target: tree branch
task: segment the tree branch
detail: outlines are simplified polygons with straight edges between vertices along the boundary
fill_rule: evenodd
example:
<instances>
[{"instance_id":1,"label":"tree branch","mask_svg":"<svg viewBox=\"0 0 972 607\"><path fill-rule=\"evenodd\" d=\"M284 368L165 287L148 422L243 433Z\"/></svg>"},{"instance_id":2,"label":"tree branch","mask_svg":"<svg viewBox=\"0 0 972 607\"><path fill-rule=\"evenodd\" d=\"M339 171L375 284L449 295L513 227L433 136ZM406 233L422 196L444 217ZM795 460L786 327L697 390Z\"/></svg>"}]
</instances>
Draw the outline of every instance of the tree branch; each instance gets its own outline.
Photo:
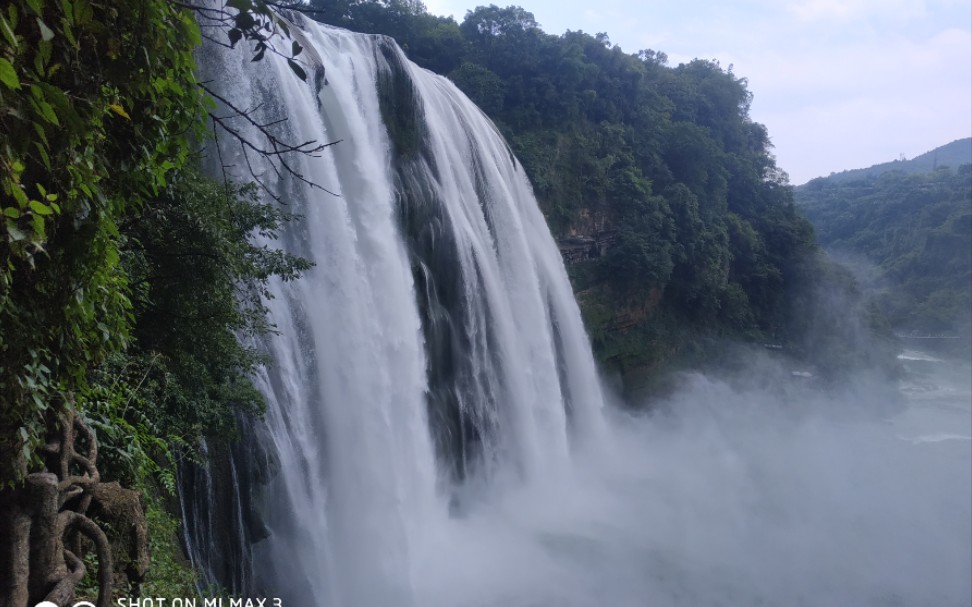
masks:
<instances>
[{"instance_id":1,"label":"tree branch","mask_svg":"<svg viewBox=\"0 0 972 607\"><path fill-rule=\"evenodd\" d=\"M291 154L296 154L315 158L319 157L318 153L325 149L341 142L342 140L325 143L319 143L313 140L295 144L284 142L269 129L289 119L283 118L266 122L257 121L252 115L260 106L247 110L238 107L225 97L217 93L204 81L198 85L209 95L230 109L234 114L230 116L220 116L210 112L214 133L217 126L237 140L242 149L249 173L256 183L276 201L282 203L282 198L271 190L253 168L248 149L265 158L279 178L284 173L313 188L318 189L336 197L340 195L310 180L288 163L284 156ZM241 118L267 140L265 146L259 146L249 139L239 130L228 124L229 120ZM218 138L214 135L221 165L223 167Z\"/></svg>"},{"instance_id":2,"label":"tree branch","mask_svg":"<svg viewBox=\"0 0 972 607\"><path fill-rule=\"evenodd\" d=\"M112 574L113 570L111 550L106 535L96 523L82 514L71 511L64 511L58 514L58 530L62 534L75 529L95 544L98 560L99 594L96 607L110 607L112 586ZM67 562L72 557L77 561L77 557L69 551L65 550L64 555ZM82 566L81 575L83 576L84 570Z\"/></svg>"}]
</instances>

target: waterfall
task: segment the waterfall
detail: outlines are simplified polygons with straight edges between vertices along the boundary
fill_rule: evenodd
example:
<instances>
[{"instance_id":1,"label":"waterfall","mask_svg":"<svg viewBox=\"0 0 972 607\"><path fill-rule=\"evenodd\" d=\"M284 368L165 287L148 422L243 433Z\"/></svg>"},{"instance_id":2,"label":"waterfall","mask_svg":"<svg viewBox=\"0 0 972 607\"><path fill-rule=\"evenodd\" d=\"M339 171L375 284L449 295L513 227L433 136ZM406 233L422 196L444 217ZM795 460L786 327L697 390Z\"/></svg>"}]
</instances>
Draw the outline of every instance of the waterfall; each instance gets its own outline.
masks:
<instances>
[{"instance_id":1,"label":"waterfall","mask_svg":"<svg viewBox=\"0 0 972 607\"><path fill-rule=\"evenodd\" d=\"M228 524L241 526L259 510L259 533L212 533L213 472L197 471L183 508L191 530L185 538L196 563L210 569L220 542L254 543L231 552L250 561L219 581L240 593L262 589L292 605L415 605L412 551L429 530L470 507L477 493L504 483L536 482L563 474L576 454L603 432L601 391L590 348L560 255L541 214L523 169L489 119L448 80L411 64L390 38L356 34L297 18L292 33L305 49L300 57L311 76L302 83L277 55L252 64L246 54L207 46L200 62L221 95L266 122L287 118L273 127L286 141L342 141L316 157L291 157L286 160L307 182L277 173L267 160L244 152L225 136L219 143L222 161L240 179L252 172L282 197L289 211L300 216L273 245L310 259L317 265L297 282L274 282L268 304L276 331L261 344L273 360L255 377L269 407L250 435L257 437L265 484L259 492L238 480L244 467L234 465L229 483L239 503ZM245 444L233 459L247 458Z\"/></svg>"}]
</instances>

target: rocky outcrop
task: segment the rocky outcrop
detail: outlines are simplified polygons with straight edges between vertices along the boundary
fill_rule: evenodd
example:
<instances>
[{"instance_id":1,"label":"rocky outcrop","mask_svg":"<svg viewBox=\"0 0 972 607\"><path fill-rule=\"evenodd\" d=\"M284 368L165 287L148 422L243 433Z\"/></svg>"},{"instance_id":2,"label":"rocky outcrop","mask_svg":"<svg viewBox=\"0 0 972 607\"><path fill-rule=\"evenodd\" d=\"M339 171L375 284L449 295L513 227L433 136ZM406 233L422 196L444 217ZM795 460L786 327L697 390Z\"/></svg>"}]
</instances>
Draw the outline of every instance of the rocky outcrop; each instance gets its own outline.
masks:
<instances>
[{"instance_id":1,"label":"rocky outcrop","mask_svg":"<svg viewBox=\"0 0 972 607\"><path fill-rule=\"evenodd\" d=\"M570 265L598 258L604 256L612 245L616 242L618 237L616 230L601 230L589 235L570 235L557 240L558 247L566 265Z\"/></svg>"}]
</instances>

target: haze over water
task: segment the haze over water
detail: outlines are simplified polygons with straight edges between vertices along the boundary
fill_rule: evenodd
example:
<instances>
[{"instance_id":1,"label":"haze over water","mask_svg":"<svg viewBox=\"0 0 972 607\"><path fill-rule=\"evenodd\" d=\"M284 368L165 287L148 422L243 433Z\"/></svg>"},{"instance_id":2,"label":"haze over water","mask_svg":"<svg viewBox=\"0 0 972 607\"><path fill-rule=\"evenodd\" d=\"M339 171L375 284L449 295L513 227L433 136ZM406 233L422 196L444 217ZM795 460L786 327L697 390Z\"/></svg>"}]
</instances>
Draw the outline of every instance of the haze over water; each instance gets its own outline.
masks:
<instances>
[{"instance_id":1,"label":"haze over water","mask_svg":"<svg viewBox=\"0 0 972 607\"><path fill-rule=\"evenodd\" d=\"M754 367L752 378L724 381L686 374L683 387L651 414L636 419L619 413L614 418L609 452L581 460L570 479L508 490L485 498L461 518L448 521L427 542L420 569L420 604L443 606L739 605L958 606L972 603L972 394L968 364L941 361L920 353L904 353L909 372L900 384L902 403L888 406L896 395L886 387L866 384L833 396L812 392L796 384L784 388L759 386L774 370Z\"/></svg>"}]
</instances>

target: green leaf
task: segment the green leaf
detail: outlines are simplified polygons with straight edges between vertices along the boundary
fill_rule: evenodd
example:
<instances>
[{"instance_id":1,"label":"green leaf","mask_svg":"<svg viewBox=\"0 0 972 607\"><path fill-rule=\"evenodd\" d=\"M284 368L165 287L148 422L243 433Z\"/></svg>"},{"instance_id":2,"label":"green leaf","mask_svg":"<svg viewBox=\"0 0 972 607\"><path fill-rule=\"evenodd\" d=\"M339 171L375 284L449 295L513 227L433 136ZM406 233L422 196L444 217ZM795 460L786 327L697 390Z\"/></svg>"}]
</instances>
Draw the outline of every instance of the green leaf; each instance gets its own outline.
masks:
<instances>
[{"instance_id":1,"label":"green leaf","mask_svg":"<svg viewBox=\"0 0 972 607\"><path fill-rule=\"evenodd\" d=\"M10 89L17 90L21 88L20 81L12 64L7 60L3 58L0 58L0 81Z\"/></svg>"},{"instance_id":2,"label":"green leaf","mask_svg":"<svg viewBox=\"0 0 972 607\"><path fill-rule=\"evenodd\" d=\"M287 60L288 65L291 69L302 81L306 81L307 75L305 71L294 61L291 59Z\"/></svg>"},{"instance_id":3,"label":"green leaf","mask_svg":"<svg viewBox=\"0 0 972 607\"><path fill-rule=\"evenodd\" d=\"M85 129L86 127L81 118L73 108L70 100L61 89L50 85L46 83L39 83L31 86L40 88L44 93L44 99L50 103L54 109L58 118L62 123L66 122L68 126L79 131Z\"/></svg>"},{"instance_id":4,"label":"green leaf","mask_svg":"<svg viewBox=\"0 0 972 607\"><path fill-rule=\"evenodd\" d=\"M45 101L41 100L32 100L35 110L47 121L59 127L60 125L59 121L51 105Z\"/></svg>"},{"instance_id":5,"label":"green leaf","mask_svg":"<svg viewBox=\"0 0 972 607\"><path fill-rule=\"evenodd\" d=\"M34 143L40 155L45 167L50 171L52 167L49 156L44 144L36 140Z\"/></svg>"},{"instance_id":6,"label":"green leaf","mask_svg":"<svg viewBox=\"0 0 972 607\"><path fill-rule=\"evenodd\" d=\"M74 19L73 8L71 0L61 0L62 10L68 23L73 24Z\"/></svg>"},{"instance_id":7,"label":"green leaf","mask_svg":"<svg viewBox=\"0 0 972 607\"><path fill-rule=\"evenodd\" d=\"M21 187L18 186L11 189L11 193L16 201L17 201L22 209L28 205L28 200L26 195Z\"/></svg>"},{"instance_id":8,"label":"green leaf","mask_svg":"<svg viewBox=\"0 0 972 607\"><path fill-rule=\"evenodd\" d=\"M62 29L61 27L63 33L68 40L71 45L76 48L78 47L78 43L73 34L70 24L66 18L62 18L61 21Z\"/></svg>"},{"instance_id":9,"label":"green leaf","mask_svg":"<svg viewBox=\"0 0 972 607\"><path fill-rule=\"evenodd\" d=\"M255 8L256 12L267 16L268 17L272 17L272 12L270 7L266 4L266 0L260 0L257 4Z\"/></svg>"},{"instance_id":10,"label":"green leaf","mask_svg":"<svg viewBox=\"0 0 972 607\"><path fill-rule=\"evenodd\" d=\"M45 146L49 147L49 143L47 138L46 133L42 124L38 122L32 122L33 126L39 138L41 143Z\"/></svg>"},{"instance_id":11,"label":"green leaf","mask_svg":"<svg viewBox=\"0 0 972 607\"><path fill-rule=\"evenodd\" d=\"M233 28L228 31L228 35L230 42L231 46L235 46L239 41L242 37L242 32L237 28Z\"/></svg>"},{"instance_id":12,"label":"green leaf","mask_svg":"<svg viewBox=\"0 0 972 607\"><path fill-rule=\"evenodd\" d=\"M39 201L35 200L31 200L29 203L30 210L38 215L45 216L53 214L53 210L48 206Z\"/></svg>"},{"instance_id":13,"label":"green leaf","mask_svg":"<svg viewBox=\"0 0 972 607\"><path fill-rule=\"evenodd\" d=\"M43 216L34 213L31 217L31 224L34 231L34 235L32 239L32 245L36 247L40 252L44 252L42 245L47 239L45 220Z\"/></svg>"},{"instance_id":14,"label":"green leaf","mask_svg":"<svg viewBox=\"0 0 972 607\"><path fill-rule=\"evenodd\" d=\"M76 25L80 26L85 24L92 20L93 16L93 10L86 0L75 0L74 11L74 20Z\"/></svg>"},{"instance_id":15,"label":"green leaf","mask_svg":"<svg viewBox=\"0 0 972 607\"><path fill-rule=\"evenodd\" d=\"M295 39L292 43L292 57L295 58L301 53L303 49L299 43Z\"/></svg>"},{"instance_id":16,"label":"green leaf","mask_svg":"<svg viewBox=\"0 0 972 607\"><path fill-rule=\"evenodd\" d=\"M0 32L13 49L17 49L18 43L12 28L7 20L0 13Z\"/></svg>"},{"instance_id":17,"label":"green leaf","mask_svg":"<svg viewBox=\"0 0 972 607\"><path fill-rule=\"evenodd\" d=\"M43 20L38 17L37 22L40 29L42 39L45 41L49 41L53 39L55 33L45 24Z\"/></svg>"}]
</instances>

